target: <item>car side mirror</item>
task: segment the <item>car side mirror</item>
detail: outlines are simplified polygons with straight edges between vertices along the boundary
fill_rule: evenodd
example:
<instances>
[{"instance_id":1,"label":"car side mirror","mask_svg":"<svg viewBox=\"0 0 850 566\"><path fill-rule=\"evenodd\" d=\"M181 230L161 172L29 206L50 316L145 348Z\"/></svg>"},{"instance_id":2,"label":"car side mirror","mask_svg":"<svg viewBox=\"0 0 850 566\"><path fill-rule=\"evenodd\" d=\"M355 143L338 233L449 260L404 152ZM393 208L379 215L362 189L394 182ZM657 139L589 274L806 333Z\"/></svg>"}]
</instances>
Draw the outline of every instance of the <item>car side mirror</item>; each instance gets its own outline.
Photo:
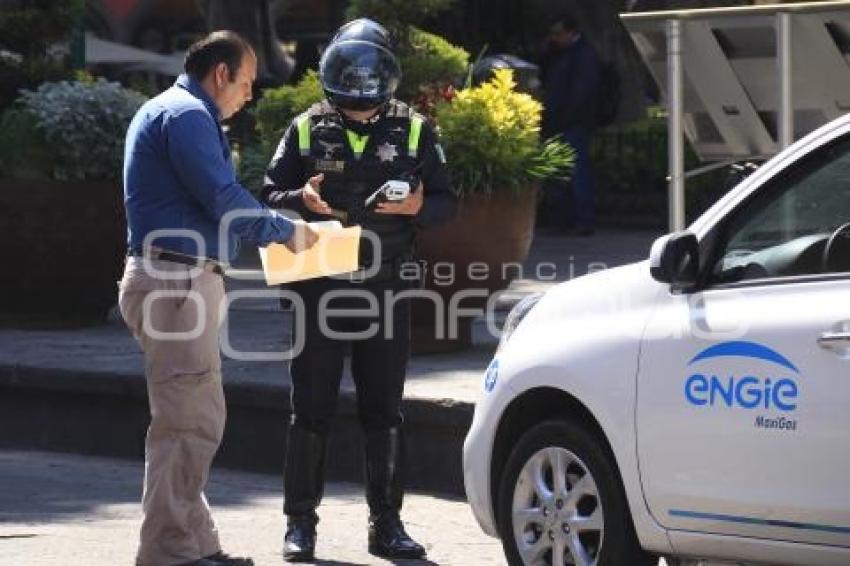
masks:
<instances>
[{"instance_id":1,"label":"car side mirror","mask_svg":"<svg viewBox=\"0 0 850 566\"><path fill-rule=\"evenodd\" d=\"M699 245L696 237L693 233L686 231L680 231L661 237L654 242L651 249L649 259L651 276L657 281L670 284L676 290L688 291L696 286L699 266Z\"/></svg>"}]
</instances>

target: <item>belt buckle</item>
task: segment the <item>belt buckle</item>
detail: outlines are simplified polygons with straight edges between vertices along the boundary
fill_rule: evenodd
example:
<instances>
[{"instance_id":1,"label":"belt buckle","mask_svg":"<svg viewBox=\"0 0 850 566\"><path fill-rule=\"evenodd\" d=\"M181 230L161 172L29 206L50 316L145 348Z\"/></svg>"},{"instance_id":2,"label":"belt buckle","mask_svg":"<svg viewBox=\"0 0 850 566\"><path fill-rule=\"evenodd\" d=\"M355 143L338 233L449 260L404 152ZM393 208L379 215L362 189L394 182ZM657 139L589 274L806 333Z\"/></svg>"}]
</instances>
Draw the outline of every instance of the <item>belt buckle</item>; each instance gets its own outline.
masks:
<instances>
[{"instance_id":1,"label":"belt buckle","mask_svg":"<svg viewBox=\"0 0 850 566\"><path fill-rule=\"evenodd\" d=\"M208 259L203 260L199 260L200 267L204 270L211 273L219 275L223 275L224 271L222 266L218 262Z\"/></svg>"}]
</instances>

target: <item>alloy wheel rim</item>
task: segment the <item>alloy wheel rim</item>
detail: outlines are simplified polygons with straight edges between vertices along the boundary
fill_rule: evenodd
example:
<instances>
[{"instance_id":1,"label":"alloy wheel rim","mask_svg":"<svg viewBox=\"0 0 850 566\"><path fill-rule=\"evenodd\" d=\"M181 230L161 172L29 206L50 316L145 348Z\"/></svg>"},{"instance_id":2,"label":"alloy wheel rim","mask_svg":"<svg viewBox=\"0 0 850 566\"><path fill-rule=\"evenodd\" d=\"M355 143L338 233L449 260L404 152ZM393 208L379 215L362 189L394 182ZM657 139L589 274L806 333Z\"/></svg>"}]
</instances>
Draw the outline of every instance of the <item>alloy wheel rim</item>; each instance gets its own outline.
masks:
<instances>
[{"instance_id":1,"label":"alloy wheel rim","mask_svg":"<svg viewBox=\"0 0 850 566\"><path fill-rule=\"evenodd\" d=\"M595 566L598 562L604 531L604 515L597 485L588 468L581 459L567 449L560 447L548 447L538 451L530 457L521 470L516 482L511 510L514 540L523 563L529 566Z\"/></svg>"}]
</instances>

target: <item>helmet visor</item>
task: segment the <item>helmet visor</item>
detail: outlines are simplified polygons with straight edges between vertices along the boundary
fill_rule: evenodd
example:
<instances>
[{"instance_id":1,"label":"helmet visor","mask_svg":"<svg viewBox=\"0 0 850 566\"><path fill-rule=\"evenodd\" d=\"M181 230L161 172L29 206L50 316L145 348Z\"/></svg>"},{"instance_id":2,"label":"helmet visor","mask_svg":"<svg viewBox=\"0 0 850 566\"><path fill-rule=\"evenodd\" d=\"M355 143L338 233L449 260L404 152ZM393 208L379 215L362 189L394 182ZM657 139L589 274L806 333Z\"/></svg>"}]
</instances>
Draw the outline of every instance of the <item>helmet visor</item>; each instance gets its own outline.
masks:
<instances>
[{"instance_id":1,"label":"helmet visor","mask_svg":"<svg viewBox=\"0 0 850 566\"><path fill-rule=\"evenodd\" d=\"M398 86L401 76L401 71L396 58L388 49L370 42L351 40L331 44L323 54L320 64L320 76L323 88L330 94L355 99L374 100L379 102L390 98Z\"/></svg>"}]
</instances>

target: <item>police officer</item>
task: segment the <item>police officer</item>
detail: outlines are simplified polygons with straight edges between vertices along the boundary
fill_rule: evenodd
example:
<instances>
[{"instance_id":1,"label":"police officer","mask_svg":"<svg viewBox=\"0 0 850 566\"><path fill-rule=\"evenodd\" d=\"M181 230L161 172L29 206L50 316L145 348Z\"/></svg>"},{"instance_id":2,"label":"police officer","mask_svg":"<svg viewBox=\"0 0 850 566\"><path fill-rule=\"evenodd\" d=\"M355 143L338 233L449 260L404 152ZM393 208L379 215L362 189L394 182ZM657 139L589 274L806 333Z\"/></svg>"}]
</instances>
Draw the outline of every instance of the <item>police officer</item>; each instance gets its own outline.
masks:
<instances>
[{"instance_id":1,"label":"police officer","mask_svg":"<svg viewBox=\"0 0 850 566\"><path fill-rule=\"evenodd\" d=\"M376 236L381 245L371 245L369 238L361 241L360 264L371 268L364 279L321 278L292 285L306 304L305 346L291 364L293 417L288 436L284 484L287 525L283 555L289 562L313 559L318 518L316 509L322 497L327 433L334 412L346 351L350 347L352 376L356 385L359 420L366 436L366 489L369 508L369 552L389 558L421 558L425 549L407 535L400 519L404 446L401 406L404 379L409 356L410 308L407 299L387 300L411 287L400 274L412 257L416 226L439 224L451 218L455 208L442 151L429 124L407 105L392 98L402 74L385 29L373 21L362 19L347 23L337 32L320 60L319 76L327 99L295 118L287 130L268 169L263 197L270 206L295 210L308 220L340 220L347 225L359 225ZM404 200L365 206L366 199L388 180L412 180L412 191ZM320 322L323 295L331 309L361 309L360 315L326 318L324 330ZM375 317L363 318L363 310L377 302ZM378 300L370 303L364 293Z\"/></svg>"}]
</instances>

